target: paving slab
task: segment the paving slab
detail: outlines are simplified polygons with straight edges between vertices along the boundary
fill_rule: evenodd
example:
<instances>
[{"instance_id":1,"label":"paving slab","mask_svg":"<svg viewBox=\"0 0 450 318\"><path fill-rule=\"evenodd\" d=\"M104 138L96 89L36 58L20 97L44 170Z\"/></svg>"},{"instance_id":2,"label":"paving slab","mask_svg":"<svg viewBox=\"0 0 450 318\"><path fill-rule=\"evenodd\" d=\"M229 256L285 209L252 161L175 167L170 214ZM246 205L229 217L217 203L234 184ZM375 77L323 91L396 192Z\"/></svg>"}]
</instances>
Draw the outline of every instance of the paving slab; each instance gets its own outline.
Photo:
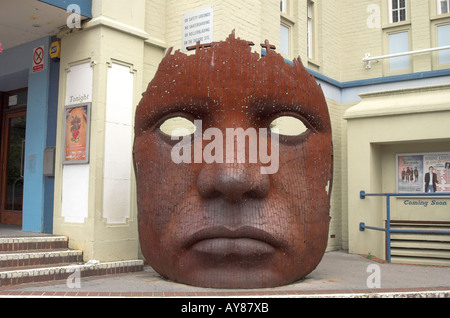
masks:
<instances>
[{"instance_id":1,"label":"paving slab","mask_svg":"<svg viewBox=\"0 0 450 318\"><path fill-rule=\"evenodd\" d=\"M406 265L381 263L360 255L349 254L345 251L333 251L325 254L323 259L316 269L304 279L289 285L275 288L255 289L219 289L201 288L173 282L164 279L149 266L145 266L143 271L134 273L87 278L72 277L70 281L60 281L14 286L10 288L0 288L0 297L18 296L27 297L82 297L152 297L165 298L176 297L269 297L274 298L283 297L413 297L450 298L450 267Z\"/></svg>"}]
</instances>

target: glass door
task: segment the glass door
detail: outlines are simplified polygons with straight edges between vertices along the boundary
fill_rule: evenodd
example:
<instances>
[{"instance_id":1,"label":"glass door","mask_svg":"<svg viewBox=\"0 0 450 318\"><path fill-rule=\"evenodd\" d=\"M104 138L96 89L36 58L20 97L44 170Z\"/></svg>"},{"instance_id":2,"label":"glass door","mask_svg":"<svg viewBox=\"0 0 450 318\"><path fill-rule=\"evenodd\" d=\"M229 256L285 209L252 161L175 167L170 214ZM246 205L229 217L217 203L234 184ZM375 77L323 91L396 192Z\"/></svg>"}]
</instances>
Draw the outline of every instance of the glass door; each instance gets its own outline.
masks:
<instances>
[{"instance_id":1,"label":"glass door","mask_svg":"<svg viewBox=\"0 0 450 318\"><path fill-rule=\"evenodd\" d=\"M3 112L2 125L1 152L1 172L0 193L1 197L0 212L0 223L18 225L22 225L22 212L23 196L24 174L25 144L26 122L26 110L21 109L10 109Z\"/></svg>"}]
</instances>

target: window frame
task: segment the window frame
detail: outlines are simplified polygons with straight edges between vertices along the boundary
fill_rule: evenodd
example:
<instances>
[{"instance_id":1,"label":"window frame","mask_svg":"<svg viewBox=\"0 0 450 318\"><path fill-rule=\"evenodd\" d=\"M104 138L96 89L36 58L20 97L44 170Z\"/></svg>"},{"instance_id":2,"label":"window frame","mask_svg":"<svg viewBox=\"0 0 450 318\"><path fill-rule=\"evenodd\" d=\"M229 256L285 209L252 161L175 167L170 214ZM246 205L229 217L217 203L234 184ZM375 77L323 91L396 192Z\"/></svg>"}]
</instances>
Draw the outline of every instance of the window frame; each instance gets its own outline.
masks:
<instances>
[{"instance_id":1,"label":"window frame","mask_svg":"<svg viewBox=\"0 0 450 318\"><path fill-rule=\"evenodd\" d=\"M390 36L396 34L407 32L408 36L408 47L405 52L411 51L412 43L412 39L411 28L409 25L403 26L404 25L393 28L389 28L384 31L384 47L385 47L384 51L386 55L394 54L396 53L391 53L390 40ZM394 58L389 58L384 60L383 70L384 76L399 75L404 74L408 74L413 72L413 61L414 55L406 55L405 57L409 57L409 64L408 68L401 69L397 69L391 70L391 60Z\"/></svg>"},{"instance_id":2,"label":"window frame","mask_svg":"<svg viewBox=\"0 0 450 318\"><path fill-rule=\"evenodd\" d=\"M306 13L307 21L307 57L310 59L314 59L315 55L315 51L314 46L315 42L314 37L315 32L314 23L314 2L310 1L307 1L307 15Z\"/></svg>"},{"instance_id":3,"label":"window frame","mask_svg":"<svg viewBox=\"0 0 450 318\"><path fill-rule=\"evenodd\" d=\"M287 23L283 22L283 19L280 23L280 53L286 55L286 56L290 56L291 55L292 43L291 39L292 37L292 30L291 26ZM282 27L284 27L286 28L288 33L287 36L287 52L283 52L282 49L283 44L282 43L281 31Z\"/></svg>"},{"instance_id":4,"label":"window frame","mask_svg":"<svg viewBox=\"0 0 450 318\"><path fill-rule=\"evenodd\" d=\"M444 38L450 39L450 23L444 23L436 25L437 42L437 46L445 46L450 45L450 40L448 44L444 43L443 45L439 44L440 41L439 36L439 30L437 30L441 27L447 27L449 30L448 34L446 34ZM438 64L441 65L448 65L450 64L450 60L447 62L442 62L442 64L440 60L442 52L449 51L447 50L442 50L438 52Z\"/></svg>"},{"instance_id":5,"label":"window frame","mask_svg":"<svg viewBox=\"0 0 450 318\"><path fill-rule=\"evenodd\" d=\"M288 0L280 0L280 12L286 14L288 14Z\"/></svg>"},{"instance_id":6,"label":"window frame","mask_svg":"<svg viewBox=\"0 0 450 318\"><path fill-rule=\"evenodd\" d=\"M436 4L437 8L437 15L441 15L450 13L450 0L437 0ZM447 12L442 12L442 4L443 2L447 3Z\"/></svg>"},{"instance_id":7,"label":"window frame","mask_svg":"<svg viewBox=\"0 0 450 318\"><path fill-rule=\"evenodd\" d=\"M406 0L388 0L388 4L389 22L391 24L404 22L408 21L409 16L408 11L408 1ZM398 21L394 21L394 12L398 12ZM401 18L401 11L403 11L404 9L404 16L405 14L403 21ZM394 1L396 2L397 6L394 10L393 5ZM404 1L404 7L400 7L401 1Z\"/></svg>"},{"instance_id":8,"label":"window frame","mask_svg":"<svg viewBox=\"0 0 450 318\"><path fill-rule=\"evenodd\" d=\"M438 28L442 26L450 25L450 17L447 18L443 19L437 19L432 22L431 27L432 34L431 35L432 43L432 47L439 47ZM450 67L450 63L440 63L440 52L443 52L441 51L437 51L432 53L432 66L433 70L436 70L447 69Z\"/></svg>"},{"instance_id":9,"label":"window frame","mask_svg":"<svg viewBox=\"0 0 450 318\"><path fill-rule=\"evenodd\" d=\"M280 47L278 51L286 58L291 58L291 57L295 51L295 43L294 39L295 27L295 18L290 14L296 11L291 9L291 0L285 0L280 2ZM287 52L281 50L283 45L282 39L283 41L282 35L282 27L287 28ZM285 5L283 12L282 8L283 3Z\"/></svg>"}]
</instances>

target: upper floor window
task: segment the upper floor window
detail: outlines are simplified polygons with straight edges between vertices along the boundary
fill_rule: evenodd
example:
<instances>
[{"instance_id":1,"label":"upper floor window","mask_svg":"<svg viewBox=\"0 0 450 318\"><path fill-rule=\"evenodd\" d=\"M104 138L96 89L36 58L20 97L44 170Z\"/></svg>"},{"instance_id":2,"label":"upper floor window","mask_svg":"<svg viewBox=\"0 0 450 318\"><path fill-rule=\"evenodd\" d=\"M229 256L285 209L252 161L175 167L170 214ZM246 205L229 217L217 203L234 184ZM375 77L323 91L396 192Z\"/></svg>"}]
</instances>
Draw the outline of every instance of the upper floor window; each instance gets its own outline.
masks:
<instances>
[{"instance_id":1,"label":"upper floor window","mask_svg":"<svg viewBox=\"0 0 450 318\"><path fill-rule=\"evenodd\" d=\"M449 46L450 44L450 24L446 24L442 25L437 26L437 32L438 46L440 47L445 46ZM439 51L439 64L443 64L450 63L450 50L443 50Z\"/></svg>"},{"instance_id":2,"label":"upper floor window","mask_svg":"<svg viewBox=\"0 0 450 318\"><path fill-rule=\"evenodd\" d=\"M281 13L280 18L281 21L280 26L280 53L288 56L292 53L293 49L292 45L293 33L294 21L290 15L291 11L290 8L290 0L280 0L280 9Z\"/></svg>"},{"instance_id":3,"label":"upper floor window","mask_svg":"<svg viewBox=\"0 0 450 318\"><path fill-rule=\"evenodd\" d=\"M389 22L391 23L395 23L408 20L407 19L407 15L406 0L389 0Z\"/></svg>"},{"instance_id":4,"label":"upper floor window","mask_svg":"<svg viewBox=\"0 0 450 318\"><path fill-rule=\"evenodd\" d=\"M314 41L314 37L313 30L314 32L314 27L313 22L314 24L313 17L313 3L309 1L308 0L307 7L307 50L308 58L313 58L313 53L314 55L313 49Z\"/></svg>"},{"instance_id":5,"label":"upper floor window","mask_svg":"<svg viewBox=\"0 0 450 318\"><path fill-rule=\"evenodd\" d=\"M392 33L388 35L389 47L389 54L403 53L409 51L410 46L409 45L409 31L402 31L404 32ZM390 71L394 71L406 69L410 68L410 58L407 54L406 56L402 56L390 58Z\"/></svg>"},{"instance_id":6,"label":"upper floor window","mask_svg":"<svg viewBox=\"0 0 450 318\"><path fill-rule=\"evenodd\" d=\"M437 0L437 6L438 14L442 14L449 13L450 11L450 0Z\"/></svg>"},{"instance_id":7,"label":"upper floor window","mask_svg":"<svg viewBox=\"0 0 450 318\"><path fill-rule=\"evenodd\" d=\"M282 54L289 55L290 53L290 28L282 23L280 25L280 35L281 39L280 43L281 43L280 51Z\"/></svg>"},{"instance_id":8,"label":"upper floor window","mask_svg":"<svg viewBox=\"0 0 450 318\"><path fill-rule=\"evenodd\" d=\"M280 11L283 13L287 13L287 0L280 0Z\"/></svg>"}]
</instances>

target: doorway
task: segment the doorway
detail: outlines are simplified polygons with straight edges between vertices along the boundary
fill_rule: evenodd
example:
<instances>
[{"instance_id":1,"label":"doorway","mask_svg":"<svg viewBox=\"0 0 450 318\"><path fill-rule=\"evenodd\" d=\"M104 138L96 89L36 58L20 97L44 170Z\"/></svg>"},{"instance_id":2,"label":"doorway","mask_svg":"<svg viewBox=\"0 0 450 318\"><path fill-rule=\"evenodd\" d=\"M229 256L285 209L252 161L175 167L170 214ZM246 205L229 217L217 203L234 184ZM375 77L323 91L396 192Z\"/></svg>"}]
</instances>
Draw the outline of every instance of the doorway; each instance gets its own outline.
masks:
<instances>
[{"instance_id":1,"label":"doorway","mask_svg":"<svg viewBox=\"0 0 450 318\"><path fill-rule=\"evenodd\" d=\"M25 144L26 124L26 114L27 88L8 92L2 94L1 117L1 137L0 166L1 170L0 179L0 223L14 225L22 225L22 216L24 177Z\"/></svg>"}]
</instances>

